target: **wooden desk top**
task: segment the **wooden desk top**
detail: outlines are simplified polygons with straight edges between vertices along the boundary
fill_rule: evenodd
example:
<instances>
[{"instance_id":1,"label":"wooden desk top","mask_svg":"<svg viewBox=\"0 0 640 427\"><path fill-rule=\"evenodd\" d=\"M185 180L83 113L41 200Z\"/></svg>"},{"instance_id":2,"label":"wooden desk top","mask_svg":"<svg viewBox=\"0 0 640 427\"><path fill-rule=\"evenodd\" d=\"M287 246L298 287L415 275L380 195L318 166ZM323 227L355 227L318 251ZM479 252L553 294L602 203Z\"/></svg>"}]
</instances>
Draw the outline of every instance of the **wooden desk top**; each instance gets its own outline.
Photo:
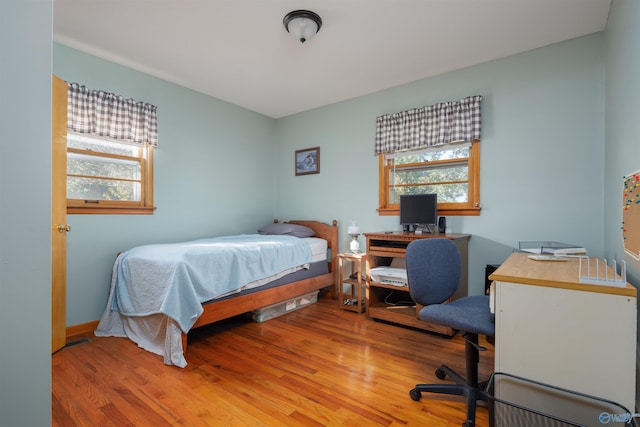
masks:
<instances>
[{"instance_id":1,"label":"wooden desk top","mask_svg":"<svg viewBox=\"0 0 640 427\"><path fill-rule=\"evenodd\" d=\"M512 253L506 261L493 273L489 276L491 280L566 289L629 296L637 298L637 289L628 283L623 287L580 283L579 278L580 263L578 258L571 258L567 261L537 261L528 258L529 253ZM586 275L586 263L584 259L582 263L583 275ZM612 277L612 272L609 268L609 277ZM592 268L595 259L591 258Z\"/></svg>"},{"instance_id":2,"label":"wooden desk top","mask_svg":"<svg viewBox=\"0 0 640 427\"><path fill-rule=\"evenodd\" d=\"M398 240L406 240L408 241L423 238L437 238L460 239L467 239L471 237L471 234L451 233L441 233L437 232L433 233L425 233L419 234L397 231L391 231L387 232L381 231L383 232L368 232L362 233L368 238L375 239Z\"/></svg>"}]
</instances>

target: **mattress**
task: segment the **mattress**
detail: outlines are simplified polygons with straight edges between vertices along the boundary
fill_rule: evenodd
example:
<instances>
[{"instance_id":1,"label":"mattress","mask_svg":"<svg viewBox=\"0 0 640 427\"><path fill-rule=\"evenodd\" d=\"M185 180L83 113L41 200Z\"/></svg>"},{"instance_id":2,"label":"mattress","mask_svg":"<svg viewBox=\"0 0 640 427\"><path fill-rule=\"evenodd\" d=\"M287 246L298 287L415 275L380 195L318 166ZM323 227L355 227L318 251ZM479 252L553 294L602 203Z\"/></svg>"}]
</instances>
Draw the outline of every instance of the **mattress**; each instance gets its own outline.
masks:
<instances>
[{"instance_id":1,"label":"mattress","mask_svg":"<svg viewBox=\"0 0 640 427\"><path fill-rule=\"evenodd\" d=\"M313 237L301 238L307 242L311 251L311 263L293 267L267 277L246 283L241 288L231 291L219 296L211 301L218 300L239 294L252 289L261 288L268 284L276 286L281 284L288 283L324 273L317 273L315 269L310 275L303 273L296 276L292 276L288 278L282 283L277 280L288 276L299 271L309 271L311 265L315 263L326 264L327 256L327 240Z\"/></svg>"},{"instance_id":2,"label":"mattress","mask_svg":"<svg viewBox=\"0 0 640 427\"><path fill-rule=\"evenodd\" d=\"M311 262L326 261L327 257L327 241L324 239L312 237L302 238L308 243L311 250Z\"/></svg>"},{"instance_id":3,"label":"mattress","mask_svg":"<svg viewBox=\"0 0 640 427\"><path fill-rule=\"evenodd\" d=\"M258 286L248 287L236 293L226 295L203 303L213 302L231 298L241 295L248 294L294 282L329 273L329 267L327 261L320 261L309 264L307 268L299 269L271 280Z\"/></svg>"}]
</instances>

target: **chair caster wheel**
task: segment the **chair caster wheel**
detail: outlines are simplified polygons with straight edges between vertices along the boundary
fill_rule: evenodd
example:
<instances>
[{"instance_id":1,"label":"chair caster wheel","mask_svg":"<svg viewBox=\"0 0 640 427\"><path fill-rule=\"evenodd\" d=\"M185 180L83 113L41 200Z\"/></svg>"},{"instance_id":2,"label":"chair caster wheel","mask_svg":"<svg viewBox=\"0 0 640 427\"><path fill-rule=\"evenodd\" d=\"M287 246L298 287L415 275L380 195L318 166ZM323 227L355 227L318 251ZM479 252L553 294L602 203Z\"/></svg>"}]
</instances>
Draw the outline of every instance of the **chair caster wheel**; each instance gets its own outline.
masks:
<instances>
[{"instance_id":1,"label":"chair caster wheel","mask_svg":"<svg viewBox=\"0 0 640 427\"><path fill-rule=\"evenodd\" d=\"M474 427L475 425L475 423L471 422L463 422L462 425L462 427Z\"/></svg>"},{"instance_id":2,"label":"chair caster wheel","mask_svg":"<svg viewBox=\"0 0 640 427\"><path fill-rule=\"evenodd\" d=\"M438 368L435 370L435 374L438 379L443 380L446 378L446 374L445 371L440 368Z\"/></svg>"},{"instance_id":3,"label":"chair caster wheel","mask_svg":"<svg viewBox=\"0 0 640 427\"><path fill-rule=\"evenodd\" d=\"M420 401L421 397L421 392L415 389L411 389L413 390L410 390L409 394L412 400L416 401Z\"/></svg>"}]
</instances>

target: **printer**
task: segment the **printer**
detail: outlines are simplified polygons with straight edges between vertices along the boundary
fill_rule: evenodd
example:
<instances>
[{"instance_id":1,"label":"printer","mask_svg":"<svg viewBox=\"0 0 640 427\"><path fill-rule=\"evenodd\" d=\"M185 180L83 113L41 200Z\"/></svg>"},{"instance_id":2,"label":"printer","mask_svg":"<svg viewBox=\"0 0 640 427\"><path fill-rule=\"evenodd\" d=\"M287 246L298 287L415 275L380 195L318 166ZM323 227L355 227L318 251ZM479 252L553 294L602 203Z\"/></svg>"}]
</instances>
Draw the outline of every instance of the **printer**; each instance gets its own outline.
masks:
<instances>
[{"instance_id":1,"label":"printer","mask_svg":"<svg viewBox=\"0 0 640 427\"><path fill-rule=\"evenodd\" d=\"M406 269L389 267L387 266L378 267L372 268L369 272L372 280L383 284L401 287L405 287L409 285L408 284Z\"/></svg>"}]
</instances>

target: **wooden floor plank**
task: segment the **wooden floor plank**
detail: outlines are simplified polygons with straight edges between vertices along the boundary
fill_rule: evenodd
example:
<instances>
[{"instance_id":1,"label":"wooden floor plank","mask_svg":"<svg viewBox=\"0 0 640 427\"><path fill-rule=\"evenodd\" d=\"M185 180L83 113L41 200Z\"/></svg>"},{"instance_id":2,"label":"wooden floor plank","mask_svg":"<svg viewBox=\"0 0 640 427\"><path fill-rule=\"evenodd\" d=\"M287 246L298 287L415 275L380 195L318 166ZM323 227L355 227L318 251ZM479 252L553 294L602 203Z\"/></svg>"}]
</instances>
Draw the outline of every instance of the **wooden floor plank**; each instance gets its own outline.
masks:
<instances>
[{"instance_id":1,"label":"wooden floor plank","mask_svg":"<svg viewBox=\"0 0 640 427\"><path fill-rule=\"evenodd\" d=\"M274 425L305 426L458 426L465 420L466 408L461 397L423 394L421 402L411 401L408 392L417 383L443 383L435 377L434 370L443 362L464 374L464 342L460 336L449 338L371 320L362 315L339 308L337 301L324 294L318 299L318 303L262 323L253 322L248 314L191 331L187 356L188 366L184 369L163 365L161 357L143 350L126 338L89 337L89 342L64 348L52 356L52 409L54 426L86 425L215 426L270 426ZM491 373L494 359L493 346L487 345L488 351L481 353L480 375L483 380ZM477 426L488 426L487 407L479 407L477 415Z\"/></svg>"}]
</instances>

